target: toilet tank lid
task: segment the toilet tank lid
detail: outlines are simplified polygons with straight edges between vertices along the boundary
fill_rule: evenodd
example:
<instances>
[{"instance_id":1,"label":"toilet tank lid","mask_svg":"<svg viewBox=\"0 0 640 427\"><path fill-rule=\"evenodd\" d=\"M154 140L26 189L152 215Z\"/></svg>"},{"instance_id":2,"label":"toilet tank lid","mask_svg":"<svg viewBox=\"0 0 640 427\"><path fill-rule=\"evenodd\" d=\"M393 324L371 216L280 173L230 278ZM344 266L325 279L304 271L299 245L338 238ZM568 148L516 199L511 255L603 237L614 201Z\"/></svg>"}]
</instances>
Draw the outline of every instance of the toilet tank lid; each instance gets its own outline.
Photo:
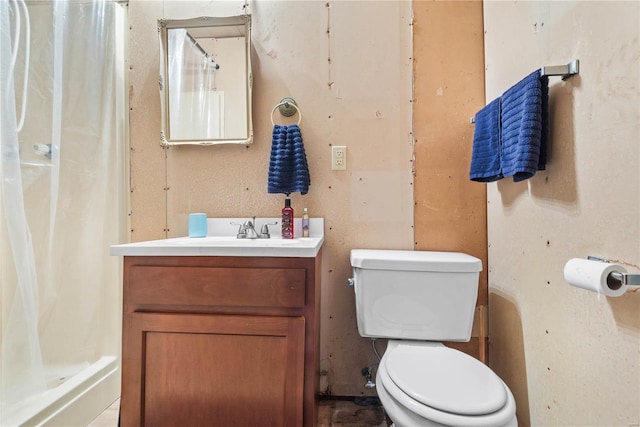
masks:
<instances>
[{"instance_id":1,"label":"toilet tank lid","mask_svg":"<svg viewBox=\"0 0 640 427\"><path fill-rule=\"evenodd\" d=\"M415 271L450 272L478 272L482 270L482 260L467 254L458 252L418 251L402 250L356 249L351 250L350 258L352 267L367 269L392 270Z\"/></svg>"}]
</instances>

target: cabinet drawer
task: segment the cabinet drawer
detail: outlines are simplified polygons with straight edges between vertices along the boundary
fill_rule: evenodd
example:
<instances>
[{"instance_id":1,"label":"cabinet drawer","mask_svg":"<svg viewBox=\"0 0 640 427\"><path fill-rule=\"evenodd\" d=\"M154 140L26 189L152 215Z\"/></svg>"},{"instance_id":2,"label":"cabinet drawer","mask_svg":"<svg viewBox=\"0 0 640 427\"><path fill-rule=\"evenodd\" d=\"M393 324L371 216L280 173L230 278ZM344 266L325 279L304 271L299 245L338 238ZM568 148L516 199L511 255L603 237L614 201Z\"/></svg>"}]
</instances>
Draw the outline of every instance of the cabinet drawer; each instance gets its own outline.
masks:
<instances>
[{"instance_id":1,"label":"cabinet drawer","mask_svg":"<svg viewBox=\"0 0 640 427\"><path fill-rule=\"evenodd\" d=\"M279 307L290 308L305 307L305 269L271 268L237 268L203 267L153 266L136 265L129 268L125 300L134 305L164 305L246 307Z\"/></svg>"}]
</instances>

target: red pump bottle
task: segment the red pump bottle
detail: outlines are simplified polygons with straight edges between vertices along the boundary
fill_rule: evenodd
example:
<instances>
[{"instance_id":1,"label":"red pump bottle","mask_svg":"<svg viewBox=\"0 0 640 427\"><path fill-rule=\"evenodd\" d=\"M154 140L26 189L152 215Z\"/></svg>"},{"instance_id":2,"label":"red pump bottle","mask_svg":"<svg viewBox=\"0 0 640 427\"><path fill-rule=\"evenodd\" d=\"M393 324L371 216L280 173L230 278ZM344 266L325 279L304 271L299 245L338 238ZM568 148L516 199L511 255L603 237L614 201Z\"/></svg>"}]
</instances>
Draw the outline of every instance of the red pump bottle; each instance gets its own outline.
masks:
<instances>
[{"instance_id":1,"label":"red pump bottle","mask_svg":"<svg viewBox=\"0 0 640 427\"><path fill-rule=\"evenodd\" d=\"M289 198L285 198L285 205L282 211L282 239L294 239L294 210L291 206L291 202Z\"/></svg>"}]
</instances>

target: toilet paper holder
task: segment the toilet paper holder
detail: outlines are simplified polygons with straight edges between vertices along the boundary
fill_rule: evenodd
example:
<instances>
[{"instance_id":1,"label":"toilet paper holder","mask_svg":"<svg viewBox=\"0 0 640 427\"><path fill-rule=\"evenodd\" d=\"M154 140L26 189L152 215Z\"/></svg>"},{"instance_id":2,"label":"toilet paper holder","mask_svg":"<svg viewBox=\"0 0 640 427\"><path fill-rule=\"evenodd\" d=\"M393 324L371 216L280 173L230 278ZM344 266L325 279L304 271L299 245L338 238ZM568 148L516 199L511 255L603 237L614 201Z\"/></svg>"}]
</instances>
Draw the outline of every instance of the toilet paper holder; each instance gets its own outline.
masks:
<instances>
[{"instance_id":1,"label":"toilet paper holder","mask_svg":"<svg viewBox=\"0 0 640 427\"><path fill-rule=\"evenodd\" d=\"M640 274L632 274L614 271L609 274L609 277L619 282L618 289L621 285L632 286L640 286ZM590 260L603 262L610 263L609 260L593 256L588 256L587 259ZM611 286L610 282L609 284L610 288Z\"/></svg>"}]
</instances>

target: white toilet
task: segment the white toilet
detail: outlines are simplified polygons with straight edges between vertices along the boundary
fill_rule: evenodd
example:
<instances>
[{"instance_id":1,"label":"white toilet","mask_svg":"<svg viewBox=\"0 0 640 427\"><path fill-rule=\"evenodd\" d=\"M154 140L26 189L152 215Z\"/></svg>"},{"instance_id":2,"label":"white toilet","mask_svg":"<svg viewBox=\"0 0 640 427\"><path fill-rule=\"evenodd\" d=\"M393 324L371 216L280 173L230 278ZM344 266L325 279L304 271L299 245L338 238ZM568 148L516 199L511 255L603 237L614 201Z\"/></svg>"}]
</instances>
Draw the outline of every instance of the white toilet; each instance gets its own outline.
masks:
<instances>
[{"instance_id":1,"label":"white toilet","mask_svg":"<svg viewBox=\"0 0 640 427\"><path fill-rule=\"evenodd\" d=\"M379 364L376 383L379 399L396 427L447 426L517 427L514 398L507 386L490 368L471 356L443 345L440 341L466 341L470 340L477 295L479 273L483 267L479 259L463 253L443 252L354 249L350 255L356 299L357 322L360 336L389 339L387 348Z\"/></svg>"}]
</instances>

